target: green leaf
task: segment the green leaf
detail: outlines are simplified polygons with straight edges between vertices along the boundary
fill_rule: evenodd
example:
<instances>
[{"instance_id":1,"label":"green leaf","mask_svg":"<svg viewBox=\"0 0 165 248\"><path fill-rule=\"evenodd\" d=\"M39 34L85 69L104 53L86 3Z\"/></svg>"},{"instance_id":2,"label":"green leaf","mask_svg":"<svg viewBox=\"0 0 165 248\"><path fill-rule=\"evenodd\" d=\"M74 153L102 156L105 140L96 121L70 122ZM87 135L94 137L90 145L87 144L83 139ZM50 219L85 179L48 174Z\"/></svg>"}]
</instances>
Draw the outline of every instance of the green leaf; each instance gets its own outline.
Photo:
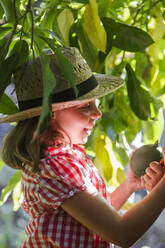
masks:
<instances>
[{"instance_id":1,"label":"green leaf","mask_svg":"<svg viewBox=\"0 0 165 248\"><path fill-rule=\"evenodd\" d=\"M99 15L101 17L107 16L107 14L112 3L111 1L107 0L100 0L102 1L98 1L98 5Z\"/></svg>"},{"instance_id":2,"label":"green leaf","mask_svg":"<svg viewBox=\"0 0 165 248\"><path fill-rule=\"evenodd\" d=\"M55 8L52 8L52 9L47 12L49 13L46 13L45 17L44 22L41 23L42 30L43 29L48 30L52 30L54 20L55 16L54 12L55 14Z\"/></svg>"},{"instance_id":3,"label":"green leaf","mask_svg":"<svg viewBox=\"0 0 165 248\"><path fill-rule=\"evenodd\" d=\"M10 55L16 54L17 63L15 65L14 70L18 69L18 68L28 60L29 52L29 48L28 43L24 40L18 40L15 44L12 50Z\"/></svg>"},{"instance_id":4,"label":"green leaf","mask_svg":"<svg viewBox=\"0 0 165 248\"><path fill-rule=\"evenodd\" d=\"M36 43L38 47L39 45L40 50L43 50L45 47L45 42L41 39L41 35L43 37L47 37L49 36L48 31L49 30L42 30L40 27L36 26L34 28L34 46Z\"/></svg>"},{"instance_id":5,"label":"green leaf","mask_svg":"<svg viewBox=\"0 0 165 248\"><path fill-rule=\"evenodd\" d=\"M160 139L162 132L163 126L162 119L160 115L158 115L158 120L156 121L149 120L149 121L143 123L143 129L144 137L143 137L145 145L146 144L154 144L156 140L160 140Z\"/></svg>"},{"instance_id":6,"label":"green leaf","mask_svg":"<svg viewBox=\"0 0 165 248\"><path fill-rule=\"evenodd\" d=\"M128 100L125 96L125 92L124 87L123 89L119 89L114 95L114 104L117 110L118 114L119 121L125 124L125 135L127 139L128 142L131 143L139 132L140 132L141 126L141 121L136 116L133 111L132 111L128 102ZM115 129L116 125L116 119L114 119L114 128L115 132L119 134L119 131Z\"/></svg>"},{"instance_id":7,"label":"green leaf","mask_svg":"<svg viewBox=\"0 0 165 248\"><path fill-rule=\"evenodd\" d=\"M1 98L0 105L0 113L8 115L17 113L19 110L18 108L12 100L5 94L3 94Z\"/></svg>"},{"instance_id":8,"label":"green leaf","mask_svg":"<svg viewBox=\"0 0 165 248\"><path fill-rule=\"evenodd\" d=\"M98 9L97 5L96 0L90 0L88 6L87 4L85 9L84 16L84 24L83 26L89 38L93 44L96 48L105 53L107 41L106 33L104 27L101 22L100 18L98 14Z\"/></svg>"},{"instance_id":9,"label":"green leaf","mask_svg":"<svg viewBox=\"0 0 165 248\"><path fill-rule=\"evenodd\" d=\"M0 159L0 172L3 167L4 165L4 163L2 159Z\"/></svg>"},{"instance_id":10,"label":"green leaf","mask_svg":"<svg viewBox=\"0 0 165 248\"><path fill-rule=\"evenodd\" d=\"M4 10L7 21L7 22L12 23L13 23L15 19L14 8L14 0L0 0L0 3L2 7Z\"/></svg>"},{"instance_id":11,"label":"green leaf","mask_svg":"<svg viewBox=\"0 0 165 248\"><path fill-rule=\"evenodd\" d=\"M0 40L0 63L4 60L8 52L8 41L6 40Z\"/></svg>"},{"instance_id":12,"label":"green leaf","mask_svg":"<svg viewBox=\"0 0 165 248\"><path fill-rule=\"evenodd\" d=\"M72 0L72 2L78 3L87 4L89 3L89 0Z\"/></svg>"},{"instance_id":13,"label":"green leaf","mask_svg":"<svg viewBox=\"0 0 165 248\"><path fill-rule=\"evenodd\" d=\"M0 113L4 114L5 115L9 115L17 113L19 110L18 108L12 100L5 94L3 94L1 98L0 105Z\"/></svg>"},{"instance_id":14,"label":"green leaf","mask_svg":"<svg viewBox=\"0 0 165 248\"><path fill-rule=\"evenodd\" d=\"M17 171L10 179L8 185L2 190L1 195L0 202L0 206L4 204L4 203L7 199L14 188L19 182L21 178L21 171Z\"/></svg>"},{"instance_id":15,"label":"green leaf","mask_svg":"<svg viewBox=\"0 0 165 248\"><path fill-rule=\"evenodd\" d=\"M16 54L14 54L10 56L1 63L0 70L0 98L1 98L4 91L9 84L10 84L11 76L17 62L17 58Z\"/></svg>"},{"instance_id":16,"label":"green leaf","mask_svg":"<svg viewBox=\"0 0 165 248\"><path fill-rule=\"evenodd\" d=\"M158 110L162 105L161 101L156 99L157 98L152 97L148 90L145 88L144 87L137 78L134 72L129 64L126 65L127 77L127 86L128 94L130 102L131 107L134 112L138 117L139 119L143 120L147 120L150 118L155 118L156 114Z\"/></svg>"},{"instance_id":17,"label":"green leaf","mask_svg":"<svg viewBox=\"0 0 165 248\"><path fill-rule=\"evenodd\" d=\"M53 26L53 30L56 40L59 40L62 45L64 46L65 44L64 38L58 25L57 18L55 18L54 21Z\"/></svg>"},{"instance_id":18,"label":"green leaf","mask_svg":"<svg viewBox=\"0 0 165 248\"><path fill-rule=\"evenodd\" d=\"M34 135L34 140L47 128L52 115L51 108L51 102L52 104L51 95L52 93L55 88L56 84L56 80L54 75L50 68L50 60L49 56L44 54L45 53L40 53L41 65L42 65L43 81L43 97L42 110L37 128L37 129Z\"/></svg>"},{"instance_id":19,"label":"green leaf","mask_svg":"<svg viewBox=\"0 0 165 248\"><path fill-rule=\"evenodd\" d=\"M164 86L158 91L157 96L160 96L165 94L165 86Z\"/></svg>"},{"instance_id":20,"label":"green leaf","mask_svg":"<svg viewBox=\"0 0 165 248\"><path fill-rule=\"evenodd\" d=\"M76 86L76 80L74 72L74 69L71 63L62 53L60 48L55 48L54 51L56 55L58 60L57 60L61 70L62 75L68 80L69 80L71 86L74 90L76 97L78 96L78 90Z\"/></svg>"},{"instance_id":21,"label":"green leaf","mask_svg":"<svg viewBox=\"0 0 165 248\"><path fill-rule=\"evenodd\" d=\"M74 17L71 11L67 8L66 8L58 15L57 20L58 26L65 42L65 45L68 46L69 46L69 35L70 29L74 21Z\"/></svg>"},{"instance_id":22,"label":"green leaf","mask_svg":"<svg viewBox=\"0 0 165 248\"><path fill-rule=\"evenodd\" d=\"M101 19L104 25L105 29L107 33L108 39L111 41L113 46L125 51L136 52L140 51L141 52L142 52L149 46L154 43L154 42L150 35L144 31L136 27L121 23L114 20L110 18L106 17L105 17Z\"/></svg>"},{"instance_id":23,"label":"green leaf","mask_svg":"<svg viewBox=\"0 0 165 248\"><path fill-rule=\"evenodd\" d=\"M3 61L2 62L0 68L0 99L2 95L7 86L10 84L11 77L13 72L20 66L25 62L27 61L28 57L29 50L27 42L23 40L18 40L14 46L10 54L10 56Z\"/></svg>"},{"instance_id":24,"label":"green leaf","mask_svg":"<svg viewBox=\"0 0 165 248\"><path fill-rule=\"evenodd\" d=\"M44 37L40 37L46 42L47 42L47 43L56 55L57 57L57 61L59 65L61 72L65 79L69 80L71 86L74 90L76 97L78 96L78 90L76 86L76 79L74 73L74 69L71 63L62 53L60 49L61 48L55 48L57 47L53 46L52 42L49 41L51 40Z\"/></svg>"},{"instance_id":25,"label":"green leaf","mask_svg":"<svg viewBox=\"0 0 165 248\"><path fill-rule=\"evenodd\" d=\"M4 26L0 26L0 39L2 39L12 31L12 26L7 24L2 25Z\"/></svg>"},{"instance_id":26,"label":"green leaf","mask_svg":"<svg viewBox=\"0 0 165 248\"><path fill-rule=\"evenodd\" d=\"M123 166L125 167L125 165L126 167L129 161L129 158L127 153L125 149L121 147L115 146L113 146L113 150L115 154L115 156L117 159L122 165Z\"/></svg>"},{"instance_id":27,"label":"green leaf","mask_svg":"<svg viewBox=\"0 0 165 248\"><path fill-rule=\"evenodd\" d=\"M95 71L95 67L96 61L98 54L97 50L93 45L89 39L88 36L81 23L78 23L77 25L77 29L78 41L80 42L80 46L82 51L83 56L86 60L88 64L91 68L94 72Z\"/></svg>"}]
</instances>

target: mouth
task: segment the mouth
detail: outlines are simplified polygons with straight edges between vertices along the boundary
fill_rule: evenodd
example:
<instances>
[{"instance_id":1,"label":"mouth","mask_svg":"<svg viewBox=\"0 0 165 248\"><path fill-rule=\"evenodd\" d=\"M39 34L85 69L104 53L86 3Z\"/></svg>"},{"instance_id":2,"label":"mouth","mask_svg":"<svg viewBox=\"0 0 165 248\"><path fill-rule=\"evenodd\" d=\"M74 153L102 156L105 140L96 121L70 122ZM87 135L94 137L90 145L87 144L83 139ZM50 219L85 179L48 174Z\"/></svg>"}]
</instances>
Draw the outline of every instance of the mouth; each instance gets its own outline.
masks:
<instances>
[{"instance_id":1,"label":"mouth","mask_svg":"<svg viewBox=\"0 0 165 248\"><path fill-rule=\"evenodd\" d=\"M88 128L84 128L84 130L87 136L89 136L91 134L91 130Z\"/></svg>"}]
</instances>

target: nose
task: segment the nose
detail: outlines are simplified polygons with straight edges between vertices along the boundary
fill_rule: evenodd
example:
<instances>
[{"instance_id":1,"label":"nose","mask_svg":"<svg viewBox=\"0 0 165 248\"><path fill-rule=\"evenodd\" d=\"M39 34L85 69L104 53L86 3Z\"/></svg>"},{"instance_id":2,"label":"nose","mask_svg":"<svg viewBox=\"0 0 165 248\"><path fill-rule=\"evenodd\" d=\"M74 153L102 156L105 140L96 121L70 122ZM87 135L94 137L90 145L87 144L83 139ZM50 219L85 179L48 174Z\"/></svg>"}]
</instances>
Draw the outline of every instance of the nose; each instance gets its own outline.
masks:
<instances>
[{"instance_id":1,"label":"nose","mask_svg":"<svg viewBox=\"0 0 165 248\"><path fill-rule=\"evenodd\" d=\"M101 111L99 110L95 104L92 106L91 117L94 121L95 120L99 119L102 115Z\"/></svg>"}]
</instances>

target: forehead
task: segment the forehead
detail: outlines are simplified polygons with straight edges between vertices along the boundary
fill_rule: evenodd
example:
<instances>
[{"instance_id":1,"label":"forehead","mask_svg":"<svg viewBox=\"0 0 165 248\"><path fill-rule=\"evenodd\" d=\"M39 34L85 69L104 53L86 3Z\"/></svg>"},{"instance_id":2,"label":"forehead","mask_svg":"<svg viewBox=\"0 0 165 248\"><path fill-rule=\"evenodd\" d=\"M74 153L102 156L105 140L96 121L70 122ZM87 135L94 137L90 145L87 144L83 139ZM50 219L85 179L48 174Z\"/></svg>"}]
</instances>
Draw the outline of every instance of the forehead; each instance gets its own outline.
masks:
<instances>
[{"instance_id":1,"label":"forehead","mask_svg":"<svg viewBox=\"0 0 165 248\"><path fill-rule=\"evenodd\" d=\"M86 104L92 102L93 104L94 102L97 107L99 104L99 100L97 99L89 99L91 100L83 101L83 102L76 105L76 107L80 107Z\"/></svg>"}]
</instances>

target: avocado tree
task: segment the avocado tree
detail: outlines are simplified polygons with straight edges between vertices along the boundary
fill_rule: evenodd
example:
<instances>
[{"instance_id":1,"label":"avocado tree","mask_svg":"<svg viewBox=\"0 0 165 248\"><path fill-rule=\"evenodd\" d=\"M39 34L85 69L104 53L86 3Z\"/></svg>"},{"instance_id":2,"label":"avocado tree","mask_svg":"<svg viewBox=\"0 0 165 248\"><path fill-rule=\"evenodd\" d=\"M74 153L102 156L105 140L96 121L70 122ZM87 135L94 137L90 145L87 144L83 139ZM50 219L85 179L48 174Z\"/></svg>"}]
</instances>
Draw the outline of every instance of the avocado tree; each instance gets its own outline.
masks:
<instances>
[{"instance_id":1,"label":"avocado tree","mask_svg":"<svg viewBox=\"0 0 165 248\"><path fill-rule=\"evenodd\" d=\"M46 68L43 73L45 80L44 102L37 130L38 136L45 129L51 116L50 103L52 90L48 86L49 79L53 77L45 53L49 49L56 54L64 74L68 79L73 88L75 88L72 66L60 51L60 47L76 46L88 63L94 73L103 73L122 77L126 82L124 86L115 92L99 100L100 107L103 113L102 119L98 121L86 145L88 154L92 156L94 162L99 169L106 181L116 187L124 179L124 168L128 163L128 150L138 133L142 133L143 143L153 143L160 138L163 121L162 111L163 107L163 96L165 92L165 74L164 70L165 64L164 56L165 46L165 26L164 22L165 14L165 0L142 0L138 1L128 0L58 0L0 0L0 113L6 115L15 113L19 110L17 106L6 93L6 89L13 81L13 74L23 63L40 55L41 62ZM17 171L10 180L7 187L3 189L1 196L1 205L5 202L8 194L13 191L13 195L16 211L19 207L18 200L20 180L20 171ZM4 163L0 161L1 169Z\"/></svg>"}]
</instances>

